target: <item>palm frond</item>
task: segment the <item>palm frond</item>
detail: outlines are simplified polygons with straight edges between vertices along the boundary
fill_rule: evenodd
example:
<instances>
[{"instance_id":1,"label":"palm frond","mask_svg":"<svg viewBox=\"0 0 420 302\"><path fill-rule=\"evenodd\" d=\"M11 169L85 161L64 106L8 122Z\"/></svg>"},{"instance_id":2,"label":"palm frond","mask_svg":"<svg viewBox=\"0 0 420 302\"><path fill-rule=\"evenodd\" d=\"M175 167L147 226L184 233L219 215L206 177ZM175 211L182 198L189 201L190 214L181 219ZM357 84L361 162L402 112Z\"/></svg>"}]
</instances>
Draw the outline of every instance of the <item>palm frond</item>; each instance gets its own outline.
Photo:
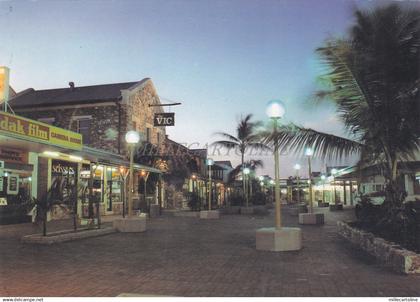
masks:
<instances>
[{"instance_id":1,"label":"palm frond","mask_svg":"<svg viewBox=\"0 0 420 302\"><path fill-rule=\"evenodd\" d=\"M226 138L224 139L227 139L235 143L241 143L241 141L237 138L234 136L224 132L217 132L213 134L216 135Z\"/></svg>"},{"instance_id":2,"label":"palm frond","mask_svg":"<svg viewBox=\"0 0 420 302\"><path fill-rule=\"evenodd\" d=\"M323 159L327 158L332 159L332 158L341 159L347 156L359 153L364 144L345 138L326 133L324 133L308 128L301 127L293 124L283 126L279 127L278 131L272 132L265 132L266 136L264 142L273 145L277 142L279 147L282 151L299 153L303 155L307 147L313 148L314 152L314 156Z\"/></svg>"}]
</instances>

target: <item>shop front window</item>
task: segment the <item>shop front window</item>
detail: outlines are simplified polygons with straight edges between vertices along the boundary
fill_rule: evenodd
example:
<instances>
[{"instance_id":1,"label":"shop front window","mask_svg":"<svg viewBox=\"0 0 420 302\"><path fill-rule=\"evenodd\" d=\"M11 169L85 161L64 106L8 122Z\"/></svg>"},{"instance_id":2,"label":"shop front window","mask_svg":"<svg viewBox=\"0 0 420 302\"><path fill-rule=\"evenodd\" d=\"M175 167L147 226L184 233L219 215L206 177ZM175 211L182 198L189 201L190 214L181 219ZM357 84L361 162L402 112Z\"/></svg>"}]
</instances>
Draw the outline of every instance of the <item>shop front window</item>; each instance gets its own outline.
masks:
<instances>
[{"instance_id":1,"label":"shop front window","mask_svg":"<svg viewBox=\"0 0 420 302\"><path fill-rule=\"evenodd\" d=\"M121 202L121 186L120 175L118 169L114 167L107 167L107 193L106 195L108 199L108 206L107 210L112 212L113 208L113 203L117 202Z\"/></svg>"},{"instance_id":2,"label":"shop front window","mask_svg":"<svg viewBox=\"0 0 420 302\"><path fill-rule=\"evenodd\" d=\"M100 165L96 167L94 164L93 169L93 179L92 188L93 198L94 202L104 202L104 194L103 177L103 173L104 167Z\"/></svg>"},{"instance_id":3,"label":"shop front window","mask_svg":"<svg viewBox=\"0 0 420 302\"><path fill-rule=\"evenodd\" d=\"M1 177L0 182L0 206L13 205L25 204L30 203L31 199L31 193L30 195L32 178L30 173L23 171L7 171L6 169Z\"/></svg>"},{"instance_id":4,"label":"shop front window","mask_svg":"<svg viewBox=\"0 0 420 302\"><path fill-rule=\"evenodd\" d=\"M90 144L91 140L90 133L91 124L92 120L91 118L82 118L78 120L77 121L77 132L81 134L82 134L84 144Z\"/></svg>"},{"instance_id":5,"label":"shop front window","mask_svg":"<svg viewBox=\"0 0 420 302\"><path fill-rule=\"evenodd\" d=\"M76 163L69 162L57 160L52 160L51 181L51 193L53 200L57 201L62 204L70 206L74 205L77 197L77 178L78 168Z\"/></svg>"}]
</instances>

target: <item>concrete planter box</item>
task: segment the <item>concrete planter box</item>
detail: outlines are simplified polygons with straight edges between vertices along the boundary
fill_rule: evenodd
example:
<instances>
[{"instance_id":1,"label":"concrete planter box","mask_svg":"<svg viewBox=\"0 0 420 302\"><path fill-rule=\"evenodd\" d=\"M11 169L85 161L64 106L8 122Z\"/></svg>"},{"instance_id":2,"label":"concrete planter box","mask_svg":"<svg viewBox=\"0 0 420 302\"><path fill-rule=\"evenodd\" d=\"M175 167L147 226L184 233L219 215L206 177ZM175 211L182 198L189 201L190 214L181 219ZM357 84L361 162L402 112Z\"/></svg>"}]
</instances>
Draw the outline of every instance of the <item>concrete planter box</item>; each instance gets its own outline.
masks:
<instances>
[{"instance_id":1,"label":"concrete planter box","mask_svg":"<svg viewBox=\"0 0 420 302\"><path fill-rule=\"evenodd\" d=\"M262 216L270 214L269 213L269 212L267 208L265 206L261 205L262 206L255 206L253 207L254 211L253 215L258 215Z\"/></svg>"},{"instance_id":2,"label":"concrete planter box","mask_svg":"<svg viewBox=\"0 0 420 302\"><path fill-rule=\"evenodd\" d=\"M299 215L299 224L303 224L308 225L306 224L313 225L323 225L324 223L324 214L322 213L302 213L300 214Z\"/></svg>"},{"instance_id":3,"label":"concrete planter box","mask_svg":"<svg viewBox=\"0 0 420 302\"><path fill-rule=\"evenodd\" d=\"M318 207L329 207L329 203L325 202L325 203L321 200L319 200L318 203Z\"/></svg>"},{"instance_id":4,"label":"concrete planter box","mask_svg":"<svg viewBox=\"0 0 420 302\"><path fill-rule=\"evenodd\" d=\"M339 234L356 246L360 248L376 258L380 262L385 266L391 268L397 272L407 274L420 274L420 254L407 250L396 244L387 241L381 238L376 237L371 233L349 226L347 223L338 220L337 225Z\"/></svg>"},{"instance_id":5,"label":"concrete planter box","mask_svg":"<svg viewBox=\"0 0 420 302\"><path fill-rule=\"evenodd\" d=\"M274 251L278 252L283 251L294 251L302 249L302 233L300 228L283 227L279 229L273 228L261 228L256 231L256 249L266 251Z\"/></svg>"},{"instance_id":6,"label":"concrete planter box","mask_svg":"<svg viewBox=\"0 0 420 302\"><path fill-rule=\"evenodd\" d=\"M243 215L250 215L254 214L254 208L252 207L241 207L240 210L240 214Z\"/></svg>"},{"instance_id":7,"label":"concrete planter box","mask_svg":"<svg viewBox=\"0 0 420 302\"><path fill-rule=\"evenodd\" d=\"M342 211L343 209L343 204L330 204L329 206L329 210L332 211Z\"/></svg>"},{"instance_id":8,"label":"concrete planter box","mask_svg":"<svg viewBox=\"0 0 420 302\"><path fill-rule=\"evenodd\" d=\"M208 211L200 211L200 219L218 219L220 218L220 214L218 210L210 210Z\"/></svg>"},{"instance_id":9,"label":"concrete planter box","mask_svg":"<svg viewBox=\"0 0 420 302\"><path fill-rule=\"evenodd\" d=\"M223 208L219 210L221 214L233 215L234 214L240 214L240 207L238 206L233 206L229 207Z\"/></svg>"},{"instance_id":10,"label":"concrete planter box","mask_svg":"<svg viewBox=\"0 0 420 302\"><path fill-rule=\"evenodd\" d=\"M128 233L135 232L142 232L146 231L146 217L131 217L127 218L123 218L115 219L113 222L113 227L119 232L130 232Z\"/></svg>"},{"instance_id":11,"label":"concrete planter box","mask_svg":"<svg viewBox=\"0 0 420 302\"><path fill-rule=\"evenodd\" d=\"M49 245L51 244L69 241L106 235L117 232L114 228L106 227L108 228L94 229L79 229L75 232L72 230L66 230L57 232L49 233L45 236L39 234L27 235L21 238L22 243L28 243Z\"/></svg>"}]
</instances>

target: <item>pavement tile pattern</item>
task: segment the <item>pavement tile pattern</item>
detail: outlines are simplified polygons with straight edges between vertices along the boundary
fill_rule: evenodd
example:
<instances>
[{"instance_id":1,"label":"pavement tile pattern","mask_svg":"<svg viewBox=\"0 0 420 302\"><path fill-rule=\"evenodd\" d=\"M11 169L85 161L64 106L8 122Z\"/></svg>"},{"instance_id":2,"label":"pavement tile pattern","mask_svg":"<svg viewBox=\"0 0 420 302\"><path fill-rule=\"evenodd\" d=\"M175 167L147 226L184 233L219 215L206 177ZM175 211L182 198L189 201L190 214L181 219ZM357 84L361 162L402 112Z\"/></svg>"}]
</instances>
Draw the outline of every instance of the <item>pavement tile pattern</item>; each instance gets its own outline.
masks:
<instances>
[{"instance_id":1,"label":"pavement tile pattern","mask_svg":"<svg viewBox=\"0 0 420 302\"><path fill-rule=\"evenodd\" d=\"M121 294L151 296L209 296L214 297L233 296L237 297L270 296L288 297L299 296L317 297L322 296L386 296L420 296L420 276L401 275L382 267L370 256L359 250L355 249L336 234L336 219L347 220L352 218L353 211L349 209L341 212L330 212L326 209L316 209L326 214L324 226L301 226L303 233L303 249L299 251L278 253L255 250L255 229L274 225L274 215L264 216L223 215L219 220L202 220L192 217L163 216L148 220L147 231L143 233L117 233L99 237L45 246L20 243L21 235L40 232L40 228L31 224L0 226L0 296L117 296ZM298 217L290 215L289 210L286 206L282 214L284 226L298 226ZM53 222L50 230L71 228L71 221ZM104 225L110 225L108 216L104 221Z\"/></svg>"}]
</instances>

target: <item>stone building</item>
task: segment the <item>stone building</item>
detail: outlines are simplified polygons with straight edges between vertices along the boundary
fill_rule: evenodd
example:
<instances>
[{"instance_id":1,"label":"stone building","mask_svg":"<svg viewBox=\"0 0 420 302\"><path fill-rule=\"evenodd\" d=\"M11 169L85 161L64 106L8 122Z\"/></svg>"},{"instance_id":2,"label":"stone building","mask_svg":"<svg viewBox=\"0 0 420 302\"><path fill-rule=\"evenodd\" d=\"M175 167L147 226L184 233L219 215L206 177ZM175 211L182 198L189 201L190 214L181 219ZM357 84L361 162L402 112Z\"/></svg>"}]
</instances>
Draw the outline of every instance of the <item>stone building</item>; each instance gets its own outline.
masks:
<instances>
[{"instance_id":1,"label":"stone building","mask_svg":"<svg viewBox=\"0 0 420 302\"><path fill-rule=\"evenodd\" d=\"M9 101L10 106L17 115L82 134L83 148L91 148L95 152L102 152L110 161L114 156L122 159L120 167L129 159L125 137L126 131L135 130L141 134L141 140L158 148L163 148L166 135L165 127L154 127L154 114L163 112L162 107L156 106L160 104L160 100L153 83L148 77L140 81L78 87L71 81L68 88L62 88L41 90L27 89L16 94ZM135 166L134 181L134 190L135 208L145 209L144 204L149 205L156 202L164 206L164 186L160 180L160 171L150 166L142 165ZM105 212L116 213L115 206L121 203L120 198L117 193L122 191L118 165L107 167L107 158L104 163L96 167L103 169L97 171L95 182L95 188ZM141 185L144 178L148 185L148 189L144 191L145 185ZM53 164L55 159L49 159Z\"/></svg>"},{"instance_id":2,"label":"stone building","mask_svg":"<svg viewBox=\"0 0 420 302\"><path fill-rule=\"evenodd\" d=\"M161 104L151 79L146 78L138 82L131 82L111 84L77 87L73 82L69 82L69 87L64 88L41 90L27 89L19 93L9 101L11 108L19 115L83 134L83 144L93 148L100 149L119 154L126 155L127 151L125 140L125 133L129 130L136 130L142 135L142 139L159 147L163 144L165 137L165 127L153 127L154 113L162 113L162 108L157 106L149 106Z\"/></svg>"}]
</instances>

